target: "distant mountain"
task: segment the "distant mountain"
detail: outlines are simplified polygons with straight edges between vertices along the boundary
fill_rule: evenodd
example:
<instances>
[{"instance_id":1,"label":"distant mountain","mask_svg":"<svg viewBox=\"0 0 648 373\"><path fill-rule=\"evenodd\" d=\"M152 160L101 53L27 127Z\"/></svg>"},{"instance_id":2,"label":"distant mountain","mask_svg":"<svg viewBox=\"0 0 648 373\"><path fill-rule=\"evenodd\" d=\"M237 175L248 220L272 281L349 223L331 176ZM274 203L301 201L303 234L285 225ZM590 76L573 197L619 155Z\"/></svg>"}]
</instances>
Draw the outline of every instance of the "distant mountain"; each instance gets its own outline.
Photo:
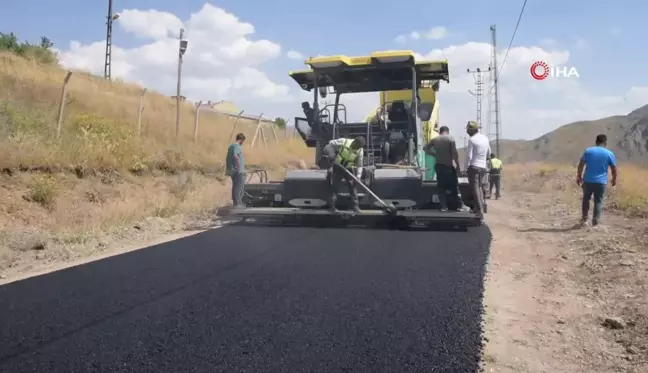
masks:
<instances>
[{"instance_id":1,"label":"distant mountain","mask_svg":"<svg viewBox=\"0 0 648 373\"><path fill-rule=\"evenodd\" d=\"M500 140L501 153L500 158L506 163L522 163L540 161L555 163L576 163L585 148L593 145L596 135L601 133L608 135L608 148L616 154L618 161L627 162L648 168L648 104L624 116L614 116L591 121L583 121L571 123L560 127L536 139L528 141L522 140ZM463 159L466 150L461 148L459 156ZM495 152L495 143L493 142L491 146Z\"/></svg>"}]
</instances>

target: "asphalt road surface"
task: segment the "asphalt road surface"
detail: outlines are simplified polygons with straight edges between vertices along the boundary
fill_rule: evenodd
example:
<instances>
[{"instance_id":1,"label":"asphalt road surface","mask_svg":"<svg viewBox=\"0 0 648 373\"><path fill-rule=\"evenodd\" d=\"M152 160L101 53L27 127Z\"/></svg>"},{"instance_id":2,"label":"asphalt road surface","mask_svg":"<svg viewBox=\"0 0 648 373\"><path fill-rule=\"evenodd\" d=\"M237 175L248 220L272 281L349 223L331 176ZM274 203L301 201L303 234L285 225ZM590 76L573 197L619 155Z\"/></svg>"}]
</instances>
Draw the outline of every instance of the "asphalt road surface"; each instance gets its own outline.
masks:
<instances>
[{"instance_id":1,"label":"asphalt road surface","mask_svg":"<svg viewBox=\"0 0 648 373\"><path fill-rule=\"evenodd\" d=\"M482 342L481 332L483 280L491 237L487 226L472 228L468 233L381 231L369 230L227 226L180 240L5 285L0 287L0 372L157 372L287 372L477 372Z\"/></svg>"}]
</instances>

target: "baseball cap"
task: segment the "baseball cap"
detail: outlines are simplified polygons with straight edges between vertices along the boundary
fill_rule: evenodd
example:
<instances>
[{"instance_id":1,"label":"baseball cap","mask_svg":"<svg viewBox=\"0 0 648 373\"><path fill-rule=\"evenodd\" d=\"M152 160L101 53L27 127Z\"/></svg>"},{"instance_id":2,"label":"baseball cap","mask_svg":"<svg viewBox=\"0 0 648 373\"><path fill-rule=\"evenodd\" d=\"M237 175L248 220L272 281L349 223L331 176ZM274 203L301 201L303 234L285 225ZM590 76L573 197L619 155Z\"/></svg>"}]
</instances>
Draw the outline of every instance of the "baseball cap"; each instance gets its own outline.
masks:
<instances>
[{"instance_id":1,"label":"baseball cap","mask_svg":"<svg viewBox=\"0 0 648 373\"><path fill-rule=\"evenodd\" d=\"M477 122L473 121L468 121L466 129L471 130L478 130L479 128L479 126Z\"/></svg>"}]
</instances>

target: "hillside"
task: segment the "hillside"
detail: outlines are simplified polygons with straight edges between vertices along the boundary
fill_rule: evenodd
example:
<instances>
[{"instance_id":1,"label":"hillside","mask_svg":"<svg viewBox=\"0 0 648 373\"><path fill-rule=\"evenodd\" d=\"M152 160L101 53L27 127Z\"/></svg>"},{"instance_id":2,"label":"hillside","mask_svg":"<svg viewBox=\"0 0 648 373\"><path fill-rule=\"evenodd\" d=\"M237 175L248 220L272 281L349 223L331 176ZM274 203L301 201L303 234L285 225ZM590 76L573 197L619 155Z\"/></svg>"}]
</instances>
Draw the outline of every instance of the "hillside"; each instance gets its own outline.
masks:
<instances>
[{"instance_id":1,"label":"hillside","mask_svg":"<svg viewBox=\"0 0 648 373\"><path fill-rule=\"evenodd\" d=\"M512 154L522 149L526 146L527 141L523 140L517 140L501 139L500 142L500 148L505 153L503 157L499 156L507 163L509 164L507 154ZM458 149L461 164L465 161L465 148ZM496 152L496 145L495 141L491 141L491 147L493 152Z\"/></svg>"},{"instance_id":2,"label":"hillside","mask_svg":"<svg viewBox=\"0 0 648 373\"><path fill-rule=\"evenodd\" d=\"M68 259L104 250L111 241L116 245L130 244L137 238L148 239L169 231L177 231L199 216L213 217L213 210L230 201L229 181L224 174L224 159L232 132L244 132L249 139L244 146L247 165L267 169L271 177L280 178L285 169L302 159L313 160L312 151L301 141L266 123L264 139L251 146L257 126L255 121L241 119L234 130L232 117L204 109L200 111L197 132L195 128L196 106L188 101L181 103L180 137L176 137L176 106L174 100L162 94L116 80L110 81L78 70L71 73L59 128L59 108L66 71L59 66L46 37L39 46L18 42L14 34L0 34L0 278L5 270L44 261Z\"/></svg>"},{"instance_id":3,"label":"hillside","mask_svg":"<svg viewBox=\"0 0 648 373\"><path fill-rule=\"evenodd\" d=\"M536 139L528 141L520 140L505 140L501 141L502 154L500 155L504 162L509 163L545 162L560 164L572 164L577 162L584 149L588 146L592 146L596 135L602 133L608 135L608 148L616 154L619 161L629 163L643 167L648 167L648 104L624 116L614 116L591 121L583 121L567 124ZM496 149L493 142L491 148Z\"/></svg>"}]
</instances>

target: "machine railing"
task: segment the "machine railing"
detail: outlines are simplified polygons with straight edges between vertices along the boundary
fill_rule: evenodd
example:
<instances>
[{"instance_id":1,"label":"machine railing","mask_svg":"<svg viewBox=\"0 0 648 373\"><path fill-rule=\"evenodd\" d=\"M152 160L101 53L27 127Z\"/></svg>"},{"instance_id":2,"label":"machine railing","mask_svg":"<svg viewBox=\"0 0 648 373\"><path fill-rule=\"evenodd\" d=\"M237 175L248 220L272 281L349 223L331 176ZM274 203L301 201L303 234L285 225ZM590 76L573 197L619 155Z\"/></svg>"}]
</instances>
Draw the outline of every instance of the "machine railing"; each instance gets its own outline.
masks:
<instances>
[{"instance_id":1,"label":"machine railing","mask_svg":"<svg viewBox=\"0 0 648 373\"><path fill-rule=\"evenodd\" d=\"M338 111L338 118L337 123L346 123L347 121L347 113L346 106L343 104L338 104L337 113ZM330 109L333 108L333 112L335 112L335 105L333 104L329 104L325 106L324 107L324 108L320 110L320 118L322 118L324 114L325 113L326 113L326 117L329 119L328 123L337 122L333 120L335 117L335 115L332 119L330 115L331 113ZM340 120L340 113L343 113L344 117L344 118L341 122Z\"/></svg>"},{"instance_id":2,"label":"machine railing","mask_svg":"<svg viewBox=\"0 0 648 373\"><path fill-rule=\"evenodd\" d=\"M258 170L249 170L245 172L246 178L245 184L251 183L252 180L255 175L257 175L259 179L259 183L268 183L268 175L266 170L260 169L256 169Z\"/></svg>"}]
</instances>

